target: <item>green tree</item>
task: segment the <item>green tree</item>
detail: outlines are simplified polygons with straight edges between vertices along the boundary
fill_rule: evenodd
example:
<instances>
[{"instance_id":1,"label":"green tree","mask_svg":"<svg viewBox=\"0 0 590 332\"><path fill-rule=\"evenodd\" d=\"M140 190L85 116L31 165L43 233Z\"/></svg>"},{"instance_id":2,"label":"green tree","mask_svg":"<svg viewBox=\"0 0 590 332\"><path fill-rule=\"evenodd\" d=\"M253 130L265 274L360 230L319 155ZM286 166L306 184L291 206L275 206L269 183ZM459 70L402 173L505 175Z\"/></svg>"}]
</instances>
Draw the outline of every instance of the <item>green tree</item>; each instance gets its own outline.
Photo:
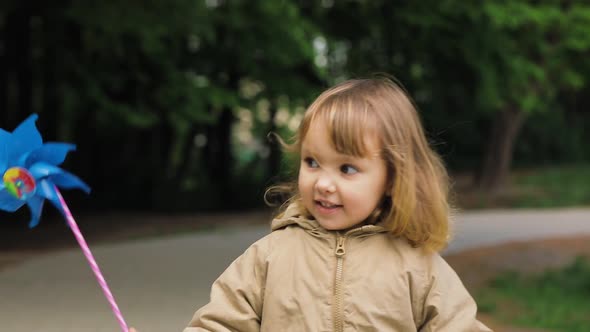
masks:
<instances>
[{"instance_id":1,"label":"green tree","mask_svg":"<svg viewBox=\"0 0 590 332\"><path fill-rule=\"evenodd\" d=\"M450 110L441 109L456 103L464 107L460 114L468 119L487 118L492 123L486 147L480 147L484 151L477 181L480 188L494 192L503 184L511 165L514 144L528 113L554 111L557 96L565 91L579 89L587 83L584 76L576 69L587 61L590 45L590 5L566 1L498 1L481 3L446 0L412 2L395 1L354 1L336 2L326 8L314 7L311 11L332 37L330 64L333 71L344 77L378 71L392 72L409 86L419 105L432 114L449 114ZM462 102L450 101L461 97ZM468 112L480 114L475 116Z\"/></svg>"},{"instance_id":2,"label":"green tree","mask_svg":"<svg viewBox=\"0 0 590 332\"><path fill-rule=\"evenodd\" d=\"M556 111L557 96L565 91L579 89L587 83L576 68L584 61L590 47L590 6L559 1L496 1L479 6L446 1L443 7L448 22L460 21L467 33L455 34L454 41L469 70L474 73L476 80L474 105L479 112L487 113L493 120L477 181L479 187L494 193L504 184L511 164L515 142L527 116L536 112Z\"/></svg>"}]
</instances>

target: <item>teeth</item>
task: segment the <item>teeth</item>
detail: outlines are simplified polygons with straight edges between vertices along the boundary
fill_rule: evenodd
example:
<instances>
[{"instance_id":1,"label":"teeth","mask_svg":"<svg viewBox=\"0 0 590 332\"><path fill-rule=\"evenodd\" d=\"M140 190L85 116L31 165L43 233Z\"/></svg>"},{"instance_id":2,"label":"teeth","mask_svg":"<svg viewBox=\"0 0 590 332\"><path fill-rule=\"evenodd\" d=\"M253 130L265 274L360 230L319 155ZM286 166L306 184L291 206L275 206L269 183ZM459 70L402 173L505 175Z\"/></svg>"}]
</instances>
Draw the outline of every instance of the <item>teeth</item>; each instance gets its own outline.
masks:
<instances>
[{"instance_id":1,"label":"teeth","mask_svg":"<svg viewBox=\"0 0 590 332\"><path fill-rule=\"evenodd\" d=\"M319 202L321 206L328 208L330 208L335 206L337 205L333 205L323 202L319 201L321 202Z\"/></svg>"}]
</instances>

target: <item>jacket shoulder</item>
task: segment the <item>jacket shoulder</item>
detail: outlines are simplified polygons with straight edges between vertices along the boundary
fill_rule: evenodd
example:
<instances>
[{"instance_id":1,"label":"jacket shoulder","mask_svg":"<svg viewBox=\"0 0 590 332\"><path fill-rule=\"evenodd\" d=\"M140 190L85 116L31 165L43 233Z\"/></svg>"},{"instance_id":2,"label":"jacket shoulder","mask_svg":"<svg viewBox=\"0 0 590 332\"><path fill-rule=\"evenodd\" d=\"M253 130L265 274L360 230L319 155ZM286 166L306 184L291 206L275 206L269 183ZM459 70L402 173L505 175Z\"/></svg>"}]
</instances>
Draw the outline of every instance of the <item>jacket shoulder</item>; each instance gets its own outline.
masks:
<instances>
[{"instance_id":1,"label":"jacket shoulder","mask_svg":"<svg viewBox=\"0 0 590 332\"><path fill-rule=\"evenodd\" d=\"M283 244L287 241L294 239L294 236L299 235L305 233L305 230L300 228L296 225L289 225L284 227L274 230L270 233L264 236L251 244L248 250L254 249L260 252L267 254L281 244Z\"/></svg>"}]
</instances>

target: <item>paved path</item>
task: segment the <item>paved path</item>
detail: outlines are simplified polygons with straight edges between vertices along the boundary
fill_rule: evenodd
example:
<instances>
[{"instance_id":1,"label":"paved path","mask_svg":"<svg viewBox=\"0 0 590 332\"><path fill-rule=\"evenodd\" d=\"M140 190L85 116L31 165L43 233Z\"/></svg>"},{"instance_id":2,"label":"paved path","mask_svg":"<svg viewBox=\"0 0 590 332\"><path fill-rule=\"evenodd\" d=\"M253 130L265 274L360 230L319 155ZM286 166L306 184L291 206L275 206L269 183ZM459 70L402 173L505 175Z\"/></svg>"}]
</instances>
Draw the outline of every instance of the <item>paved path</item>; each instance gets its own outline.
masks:
<instances>
[{"instance_id":1,"label":"paved path","mask_svg":"<svg viewBox=\"0 0 590 332\"><path fill-rule=\"evenodd\" d=\"M138 327L141 332L160 332L181 331L196 309L207 301L210 285L223 269L252 242L266 234L267 228L259 226L248 226L219 231L148 240L105 246L97 246L92 249L115 296L128 324ZM13 332L103 332L120 331L107 303L80 251L70 250L41 256L0 272L0 330ZM590 234L590 209L568 209L564 210L529 211L488 211L465 213L458 216L455 240L446 253L451 253L479 246L497 244L509 241L559 236Z\"/></svg>"}]
</instances>

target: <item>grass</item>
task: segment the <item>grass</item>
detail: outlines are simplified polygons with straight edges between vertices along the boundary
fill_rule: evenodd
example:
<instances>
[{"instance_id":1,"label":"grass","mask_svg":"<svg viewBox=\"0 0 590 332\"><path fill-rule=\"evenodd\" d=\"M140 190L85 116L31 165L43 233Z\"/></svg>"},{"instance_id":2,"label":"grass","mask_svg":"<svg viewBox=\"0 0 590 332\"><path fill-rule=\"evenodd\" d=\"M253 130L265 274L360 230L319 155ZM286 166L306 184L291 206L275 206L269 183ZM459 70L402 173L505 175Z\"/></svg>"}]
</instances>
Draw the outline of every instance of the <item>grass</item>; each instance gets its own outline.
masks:
<instances>
[{"instance_id":1,"label":"grass","mask_svg":"<svg viewBox=\"0 0 590 332\"><path fill-rule=\"evenodd\" d=\"M457 188L457 202L460 207L466 209L499 208L548 208L582 206L590 206L590 164L579 164L581 165L556 166L514 171L510 174L509 183L496 195L492 197L484 193L478 192L473 192L469 190L462 192L462 185Z\"/></svg>"},{"instance_id":2,"label":"grass","mask_svg":"<svg viewBox=\"0 0 590 332\"><path fill-rule=\"evenodd\" d=\"M513 207L552 207L571 206L590 205L590 165L577 165L575 166L542 168L532 172L515 172L512 180L513 186L520 189L523 194L517 197L513 203Z\"/></svg>"},{"instance_id":3,"label":"grass","mask_svg":"<svg viewBox=\"0 0 590 332\"><path fill-rule=\"evenodd\" d=\"M590 261L586 258L579 257L571 265L559 270L550 270L540 275L532 276L525 276L512 272L504 274L492 281L488 287L480 290L476 296L480 311L487 313L500 321L524 327L539 328L554 331L581 332L590 330Z\"/></svg>"}]
</instances>

